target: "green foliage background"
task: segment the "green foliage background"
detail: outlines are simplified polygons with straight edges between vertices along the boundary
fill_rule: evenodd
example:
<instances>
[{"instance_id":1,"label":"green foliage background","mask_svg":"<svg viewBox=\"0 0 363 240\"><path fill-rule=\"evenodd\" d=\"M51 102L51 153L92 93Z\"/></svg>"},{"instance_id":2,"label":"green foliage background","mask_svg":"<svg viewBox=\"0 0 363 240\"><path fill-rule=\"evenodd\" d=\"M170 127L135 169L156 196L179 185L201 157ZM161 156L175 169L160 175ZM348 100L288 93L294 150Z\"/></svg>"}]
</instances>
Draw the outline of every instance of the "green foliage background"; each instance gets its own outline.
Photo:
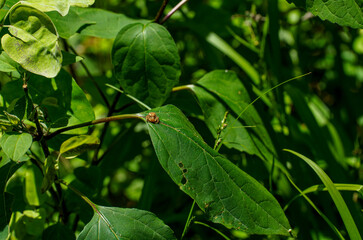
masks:
<instances>
[{"instance_id":1,"label":"green foliage background","mask_svg":"<svg viewBox=\"0 0 363 240\"><path fill-rule=\"evenodd\" d=\"M336 183L348 184L346 191L340 191L361 234L363 233L362 196L363 172L363 36L362 21L344 25L337 17L329 20L340 24L321 20L330 17L321 13L320 18L283 0L227 0L191 0L163 24L174 40L180 56L181 73L178 88L156 100L141 99L153 106L160 106L163 102L174 105L184 113L207 144L213 147L221 136L220 153L267 188L283 208L294 233L301 239L334 239L338 236L302 196L289 203L299 193L288 180L286 172L301 190L321 184L319 178L308 164L281 149L292 149L313 160ZM34 104L48 106L44 122L51 121L54 129L118 114L131 114L145 110L130 99L105 85L110 84L120 87L111 59L114 38L123 27L140 19L154 19L163 1L151 0L96 0L92 7L84 10L72 6L65 18L54 12L47 13L63 40L58 43L63 55L64 68L53 81L33 74L29 81L29 90ZM166 127L133 119L125 119L91 127L72 130L71 134L88 134L101 139L101 145L89 147L93 151L74 150L83 153L75 158L63 158L59 165L59 178L70 183L97 205L127 208L136 208L152 212L174 231L175 236L181 237L193 201L194 191L183 189L184 179L178 174L168 174L164 171L162 149L154 150L156 133L151 128ZM44 158L40 145L34 142L27 155L22 152L5 152L6 139L25 138L29 135L4 135L1 139L5 154L2 159L13 156L20 164L0 169L0 173L16 172L11 179L0 179L0 188L4 196L0 200L0 204L6 201L18 215L13 213L12 222L32 222L33 217L25 210L33 210L32 214L45 215L44 210L48 213L47 220L34 225L43 227L30 234L36 239L50 239L51 231L64 233L63 239L75 239L89 222L98 221L91 208L69 188L63 188L63 209L67 209L62 224L57 223L59 215L43 203L50 202L51 194L41 194L42 178L40 170L29 166L35 163L28 158ZM199 200L195 198L199 205L194 212L195 219L184 239L223 239L212 228L216 228L230 239L288 239L282 236L250 235L237 229L231 230L219 224L208 222L208 216L203 214ZM17 105L27 105L21 99L25 98L23 93L16 93L23 82L10 74L18 67L9 63L8 56L2 54L0 58L1 82L2 110L15 109L13 113L21 119L31 113L15 111ZM349 236L335 204L323 186L318 186L307 195L347 240ZM306 73L311 74L287 83L266 94L236 120L247 105L273 87L287 80ZM71 135L61 134L46 140L50 149L60 151L62 143ZM309 1L315 3L307 6L300 1L293 1L300 7L304 7L318 15L314 9L322 1ZM230 113L226 119L227 127L220 133L218 128L227 109ZM243 97L228 92L228 88L241 90ZM165 14L180 1L170 0ZM52 108L53 104L65 101L61 108ZM0 239L7 234L5 227L0 233ZM206 228L197 222L206 222L211 228ZM164 233L172 239L172 234L167 228ZM90 103L83 106L85 100L82 89ZM64 115L69 115L68 123L64 123ZM6 1L6 7L17 1ZM100 95L95 83L105 95ZM79 239L87 239L82 232ZM173 134L166 131L165 138ZM28 192L37 194L25 197ZM22 227L13 223L14 229ZM5 160L0 160L1 168ZM151 94L157 90L151 88ZM65 89L62 93L56 89ZM173 72L174 77L180 74Z\"/></svg>"}]
</instances>

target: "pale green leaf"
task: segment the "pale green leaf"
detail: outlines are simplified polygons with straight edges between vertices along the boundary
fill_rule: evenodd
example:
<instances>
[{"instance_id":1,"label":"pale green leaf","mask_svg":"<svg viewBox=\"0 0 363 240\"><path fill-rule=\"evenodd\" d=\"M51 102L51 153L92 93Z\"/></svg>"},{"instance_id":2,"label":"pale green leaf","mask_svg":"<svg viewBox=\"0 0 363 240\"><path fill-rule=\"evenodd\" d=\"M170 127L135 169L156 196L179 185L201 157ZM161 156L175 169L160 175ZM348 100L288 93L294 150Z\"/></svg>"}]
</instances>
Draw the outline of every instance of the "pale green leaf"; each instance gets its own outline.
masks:
<instances>
[{"instance_id":1,"label":"pale green leaf","mask_svg":"<svg viewBox=\"0 0 363 240\"><path fill-rule=\"evenodd\" d=\"M30 6L18 5L11 9L9 17L10 22L9 33L4 35L1 40L2 46L4 50L9 56L13 60L21 65L25 69L29 71L49 78L54 77L57 75L61 68L62 56L58 44L58 35L52 22L48 16L42 12Z\"/></svg>"},{"instance_id":2,"label":"pale green leaf","mask_svg":"<svg viewBox=\"0 0 363 240\"><path fill-rule=\"evenodd\" d=\"M3 150L6 154L9 157L14 161L18 161L22 159L22 158L30 147L32 143L32 139L33 140L31 135L27 133L26 133L7 132L9 133L4 133L2 137L1 136L0 144Z\"/></svg>"},{"instance_id":3,"label":"pale green leaf","mask_svg":"<svg viewBox=\"0 0 363 240\"><path fill-rule=\"evenodd\" d=\"M43 12L56 11L60 13L63 16L67 15L71 6L87 7L93 4L95 0L63 0L59 1L49 0L26 0L20 2L23 4L29 5L38 9Z\"/></svg>"},{"instance_id":4,"label":"pale green leaf","mask_svg":"<svg viewBox=\"0 0 363 240\"><path fill-rule=\"evenodd\" d=\"M26 202L31 206L32 206L36 207L41 205L45 200L45 195L42 195L41 190L41 185L43 177L43 176L39 168L33 164L29 166L28 167L25 173L25 182L24 193Z\"/></svg>"},{"instance_id":5,"label":"pale green leaf","mask_svg":"<svg viewBox=\"0 0 363 240\"><path fill-rule=\"evenodd\" d=\"M178 82L180 74L180 60L176 45L169 33L163 26L155 23L134 23L126 26L120 31L115 40L112 51L112 59L115 70L115 74L125 92L144 102L146 104L154 107L162 105L168 97L172 89Z\"/></svg>"},{"instance_id":6,"label":"pale green leaf","mask_svg":"<svg viewBox=\"0 0 363 240\"><path fill-rule=\"evenodd\" d=\"M172 230L153 214L153 213L142 210L134 209L127 209L112 207L108 207L93 205L95 212L92 219L85 227L77 238L79 240L99 240L102 235L102 239L113 240L119 240L123 239L136 240L144 239L153 240L176 240Z\"/></svg>"},{"instance_id":7,"label":"pale green leaf","mask_svg":"<svg viewBox=\"0 0 363 240\"><path fill-rule=\"evenodd\" d=\"M0 56L0 71L3 72L10 72L17 71L17 68L18 64L7 55L6 52L2 52Z\"/></svg>"},{"instance_id":8,"label":"pale green leaf","mask_svg":"<svg viewBox=\"0 0 363 240\"><path fill-rule=\"evenodd\" d=\"M245 231L249 233L262 234L274 234L289 235L288 231L290 227L285 215L276 199L256 180L243 171L217 152L208 146L180 110L170 105L152 110L159 119L159 123L148 122L148 129L158 158L162 166L179 188L193 198L201 209L209 216L210 220L216 223L220 223L227 227Z\"/></svg>"},{"instance_id":9,"label":"pale green leaf","mask_svg":"<svg viewBox=\"0 0 363 240\"><path fill-rule=\"evenodd\" d=\"M97 148L100 143L100 140L96 137L88 135L78 135L80 136L75 136L70 138L64 142L62 144L60 148L60 154L64 157L69 159L74 158L78 156L84 152L88 150L91 150Z\"/></svg>"}]
</instances>

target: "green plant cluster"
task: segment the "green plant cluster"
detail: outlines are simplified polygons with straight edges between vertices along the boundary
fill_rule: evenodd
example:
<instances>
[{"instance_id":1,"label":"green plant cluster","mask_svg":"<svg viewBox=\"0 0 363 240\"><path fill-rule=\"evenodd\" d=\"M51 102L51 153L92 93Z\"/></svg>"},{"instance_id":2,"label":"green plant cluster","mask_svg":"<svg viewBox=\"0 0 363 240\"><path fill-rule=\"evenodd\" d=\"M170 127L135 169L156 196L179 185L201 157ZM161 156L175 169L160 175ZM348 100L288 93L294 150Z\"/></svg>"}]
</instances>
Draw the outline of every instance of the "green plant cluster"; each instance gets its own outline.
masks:
<instances>
[{"instance_id":1,"label":"green plant cluster","mask_svg":"<svg viewBox=\"0 0 363 240\"><path fill-rule=\"evenodd\" d=\"M361 0L311 1L293 0L244 1L236 0L177 1L117 0L102 1L88 0L1 0L0 5L1 30L0 77L0 240L73 239L146 239L362 239L363 151L363 30L363 6Z\"/></svg>"}]
</instances>

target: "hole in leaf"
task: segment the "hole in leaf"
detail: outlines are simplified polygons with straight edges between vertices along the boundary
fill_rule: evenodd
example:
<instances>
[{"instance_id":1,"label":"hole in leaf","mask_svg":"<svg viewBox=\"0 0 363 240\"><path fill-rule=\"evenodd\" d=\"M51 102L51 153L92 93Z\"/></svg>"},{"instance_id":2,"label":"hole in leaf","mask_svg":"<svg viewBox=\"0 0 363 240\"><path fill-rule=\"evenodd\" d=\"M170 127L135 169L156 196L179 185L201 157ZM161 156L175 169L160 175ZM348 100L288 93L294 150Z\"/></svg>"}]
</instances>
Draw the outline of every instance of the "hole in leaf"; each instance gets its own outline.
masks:
<instances>
[{"instance_id":1,"label":"hole in leaf","mask_svg":"<svg viewBox=\"0 0 363 240\"><path fill-rule=\"evenodd\" d=\"M187 179L185 177L184 175L181 181L181 182L184 186L187 182Z\"/></svg>"},{"instance_id":2,"label":"hole in leaf","mask_svg":"<svg viewBox=\"0 0 363 240\"><path fill-rule=\"evenodd\" d=\"M187 173L189 171L187 169L183 169L182 171L183 173Z\"/></svg>"},{"instance_id":3,"label":"hole in leaf","mask_svg":"<svg viewBox=\"0 0 363 240\"><path fill-rule=\"evenodd\" d=\"M184 166L182 162L181 162L178 164L180 168L184 168Z\"/></svg>"}]
</instances>

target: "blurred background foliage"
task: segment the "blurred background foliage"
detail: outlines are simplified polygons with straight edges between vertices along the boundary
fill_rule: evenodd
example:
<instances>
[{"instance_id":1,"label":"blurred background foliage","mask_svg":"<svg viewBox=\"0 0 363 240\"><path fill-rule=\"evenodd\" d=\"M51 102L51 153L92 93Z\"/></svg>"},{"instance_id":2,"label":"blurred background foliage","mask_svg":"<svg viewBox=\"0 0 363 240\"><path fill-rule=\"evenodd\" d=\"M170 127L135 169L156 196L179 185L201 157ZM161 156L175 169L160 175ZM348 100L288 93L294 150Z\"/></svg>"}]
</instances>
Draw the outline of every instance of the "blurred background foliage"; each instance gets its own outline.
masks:
<instances>
[{"instance_id":1,"label":"blurred background foliage","mask_svg":"<svg viewBox=\"0 0 363 240\"><path fill-rule=\"evenodd\" d=\"M308 76L289 83L268 94L267 99L255 103L279 154L279 160L287 167L295 183L302 189L322 182L304 162L280 151L284 148L292 149L316 161L336 183L363 184L362 152L363 144L363 30L343 27L322 20L283 0L191 0L176 13L164 24L170 32L178 46L182 64L182 73L180 85L194 83L208 72L217 69L227 69L235 71L248 89L252 99L274 86L290 78L310 72ZM125 207L136 207L152 211L174 230L177 236L181 235L193 200L180 191L161 168L155 155L144 124L131 120L111 123L107 130L102 126L93 127L93 135L100 136L103 143L97 154L102 160L98 166L86 167L88 160L93 158L94 152L84 154L80 159L62 163L62 169L69 179L97 203L97 199L105 199L114 206ZM110 55L113 40L76 35L64 42L64 47L73 46L77 53L85 58L84 62L90 73L86 72L80 63L74 64L68 69L88 95L98 118L107 116L108 109L88 79L91 74L112 101L117 93L105 87L105 83L117 84L113 77ZM277 197L283 207L298 193L281 173L275 170L270 184L270 171L259 158L222 147L220 152L262 183ZM286 211L287 217L300 239L334 239L335 235L328 226L302 197L291 204ZM162 0L102 0L92 6L123 14L134 19L153 19L161 6ZM172 94L168 102L176 105L185 112L207 143L213 146L214 140L203 120L203 116L197 102L190 92L179 91ZM343 224L331 199L327 192L315 192L308 195L346 237ZM342 192L359 229L363 234L362 196L357 192ZM222 239L212 230L193 223L186 239ZM71 208L77 206L79 215L72 217L86 223L92 215L92 210L85 205L71 204L76 197L70 192L67 196ZM281 239L277 237L249 236L241 232L228 230L218 225L212 225L232 239ZM113 113L139 112L139 108L122 95ZM259 78L253 79L243 70L237 54L249 62ZM211 35L220 37L230 48L222 48L222 44L211 41ZM165 14L180 1L170 0ZM54 139L54 147L61 141ZM91 174L93 182L86 181Z\"/></svg>"}]
</instances>

